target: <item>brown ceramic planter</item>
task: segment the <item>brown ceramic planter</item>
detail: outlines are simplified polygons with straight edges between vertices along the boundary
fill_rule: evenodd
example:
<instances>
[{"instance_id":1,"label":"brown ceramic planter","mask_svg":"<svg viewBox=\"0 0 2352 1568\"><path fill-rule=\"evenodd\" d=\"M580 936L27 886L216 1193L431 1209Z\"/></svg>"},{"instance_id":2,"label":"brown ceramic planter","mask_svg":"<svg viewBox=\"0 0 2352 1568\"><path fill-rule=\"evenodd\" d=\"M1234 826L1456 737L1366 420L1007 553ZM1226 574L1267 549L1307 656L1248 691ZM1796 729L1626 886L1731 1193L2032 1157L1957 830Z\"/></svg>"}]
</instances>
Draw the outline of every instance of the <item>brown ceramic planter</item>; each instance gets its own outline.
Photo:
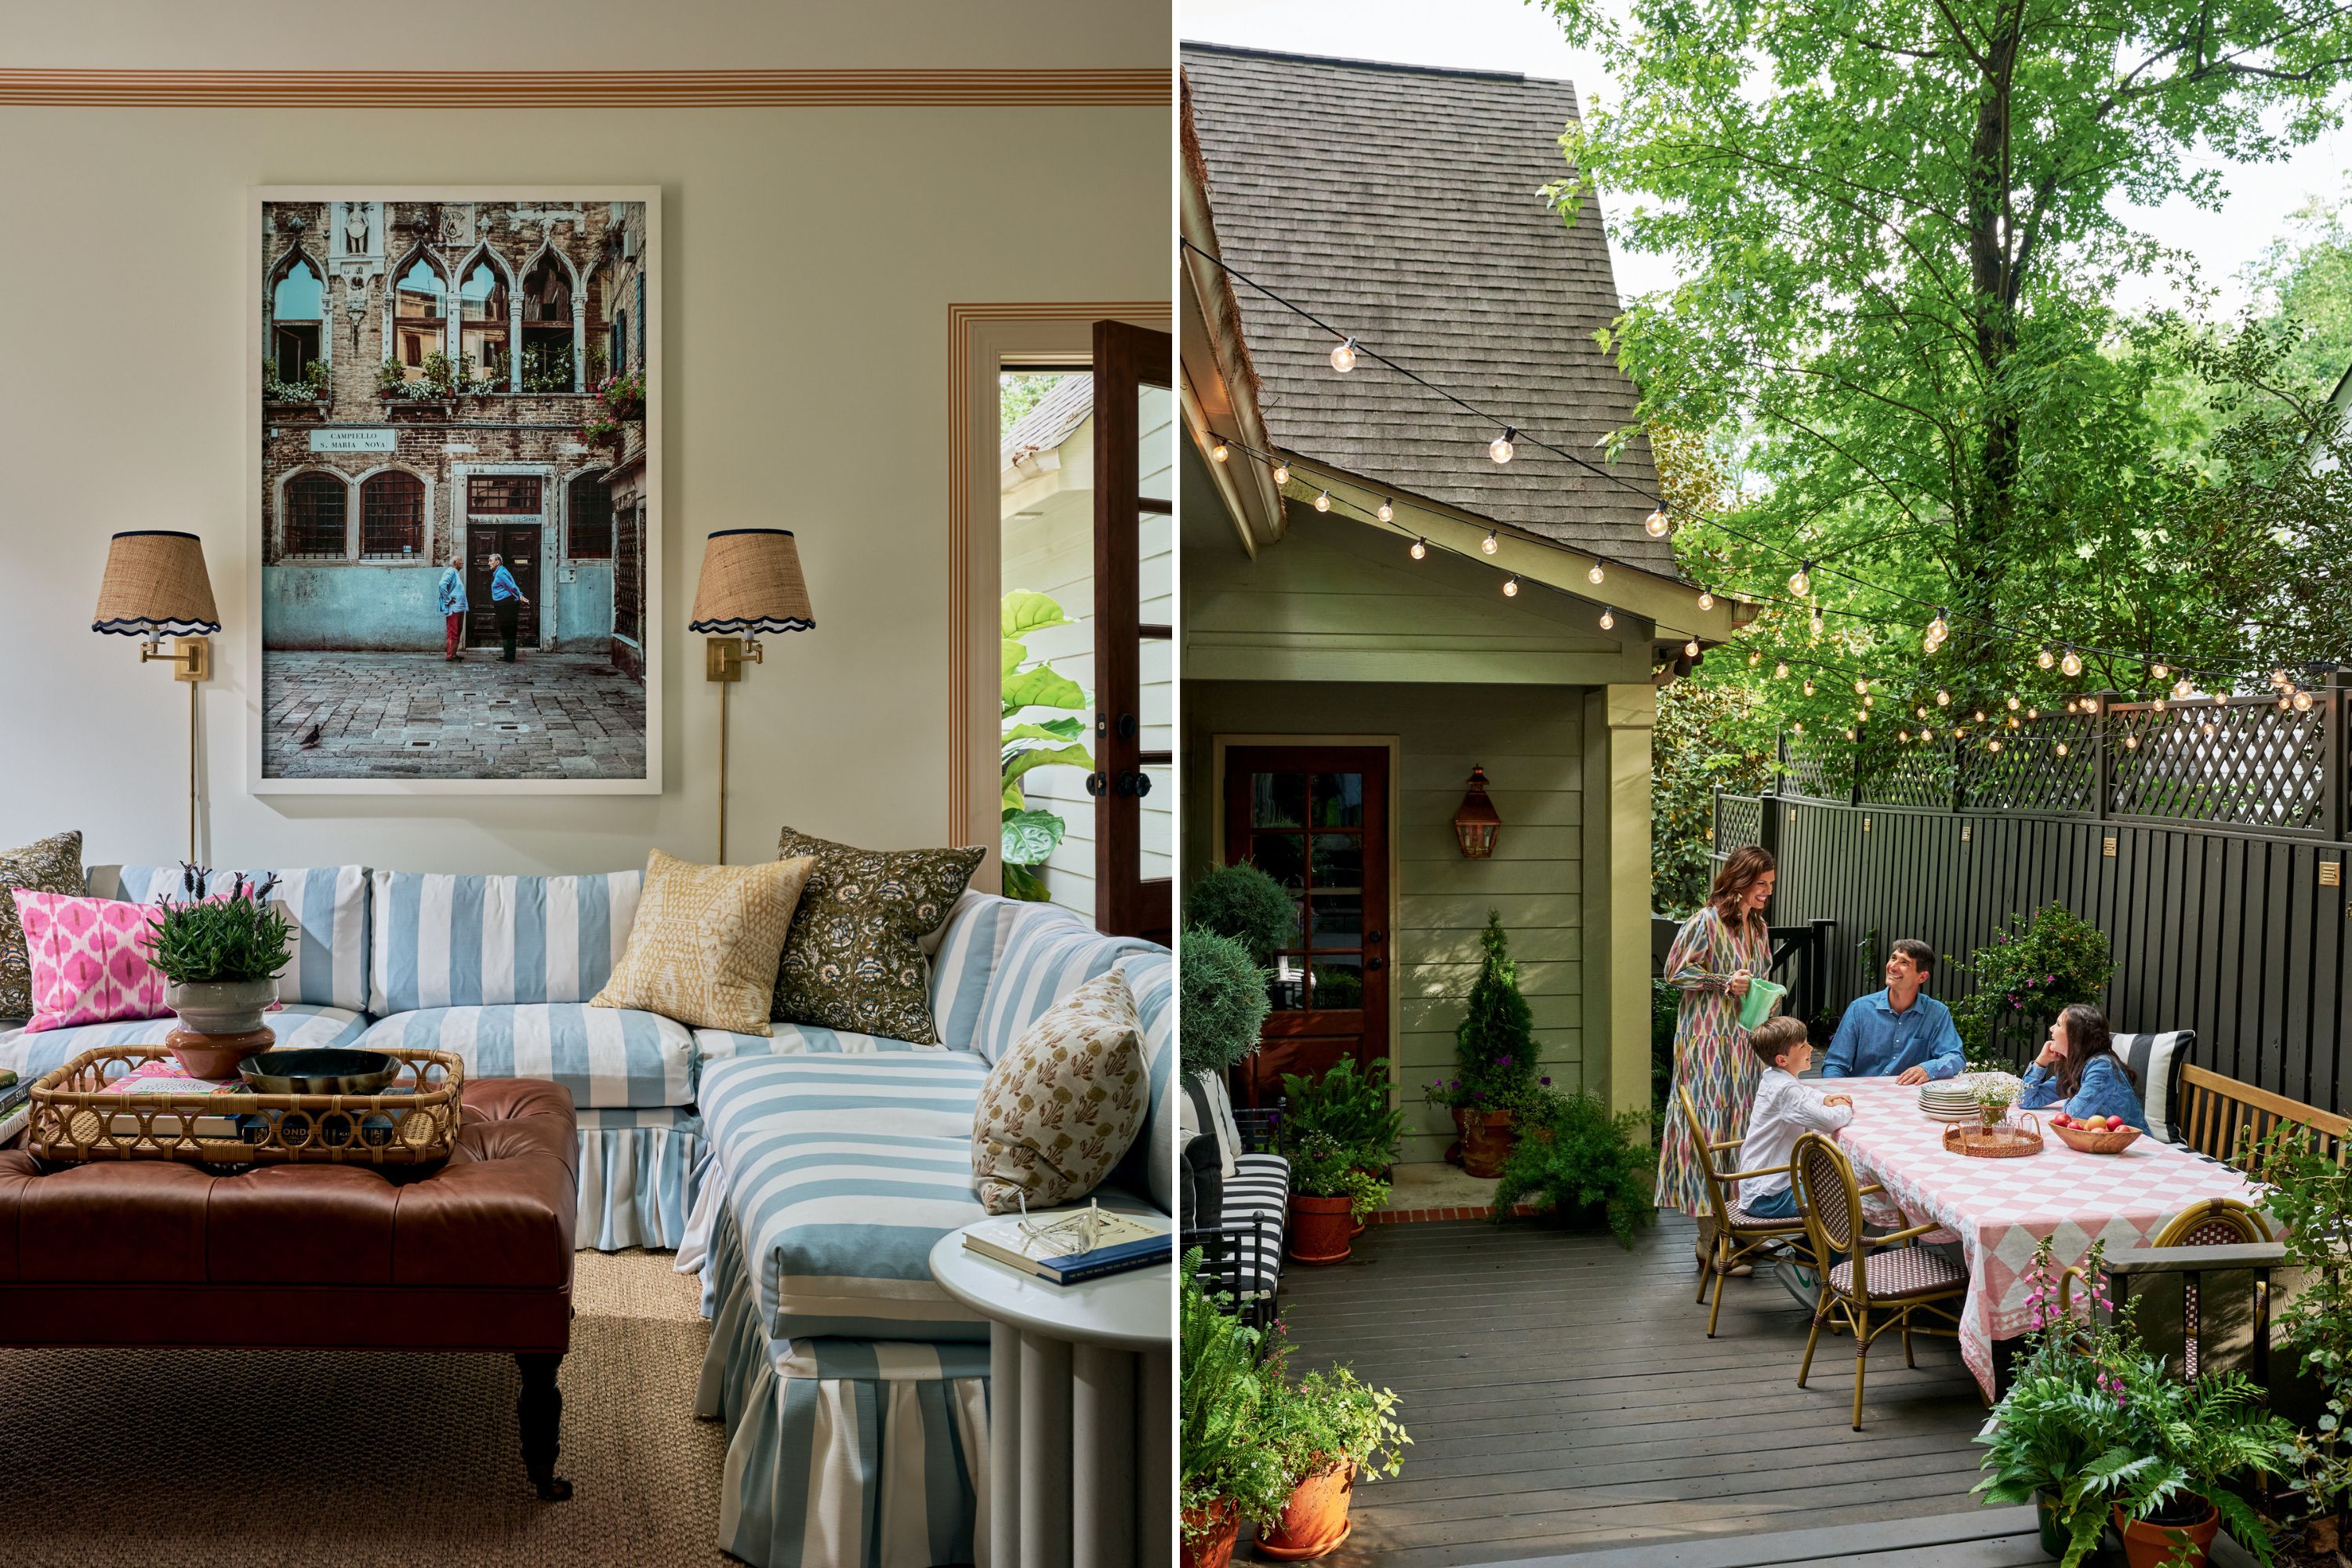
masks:
<instances>
[{"instance_id":1,"label":"brown ceramic planter","mask_svg":"<svg viewBox=\"0 0 2352 1568\"><path fill-rule=\"evenodd\" d=\"M1181 1568L1230 1568L1239 1528L1239 1519L1233 1502L1221 1499L1207 1510L1192 1510L1184 1511L1182 1523L1185 1536L1181 1549ZM1206 1530L1196 1535L1192 1532L1206 1517Z\"/></svg>"},{"instance_id":2,"label":"brown ceramic planter","mask_svg":"<svg viewBox=\"0 0 2352 1568\"><path fill-rule=\"evenodd\" d=\"M1257 1554L1277 1561L1304 1561L1320 1557L1333 1551L1348 1538L1352 1525L1349 1516L1355 1467L1343 1463L1306 1478L1297 1484L1276 1530L1261 1534L1256 1544Z\"/></svg>"},{"instance_id":3,"label":"brown ceramic planter","mask_svg":"<svg viewBox=\"0 0 2352 1568\"><path fill-rule=\"evenodd\" d=\"M1499 1176L1516 1142L1510 1111L1477 1111L1457 1107L1452 1110L1460 1141L1463 1171L1473 1177L1490 1178Z\"/></svg>"},{"instance_id":4,"label":"brown ceramic planter","mask_svg":"<svg viewBox=\"0 0 2352 1568\"><path fill-rule=\"evenodd\" d=\"M2209 1505L2203 1520L2188 1525L2167 1525L2127 1520L2119 1506L2113 1510L2114 1522L2122 1538L2128 1568L2160 1568L2181 1562L2176 1543L2184 1536L2188 1549L2187 1568L2203 1568L2219 1529L2219 1512Z\"/></svg>"},{"instance_id":5,"label":"brown ceramic planter","mask_svg":"<svg viewBox=\"0 0 2352 1568\"><path fill-rule=\"evenodd\" d=\"M1327 1198L1291 1194L1286 1251L1293 1260L1311 1265L1333 1264L1345 1259L1349 1255L1352 1217L1352 1200L1345 1196Z\"/></svg>"},{"instance_id":6,"label":"brown ceramic planter","mask_svg":"<svg viewBox=\"0 0 2352 1568\"><path fill-rule=\"evenodd\" d=\"M275 979L234 982L193 982L167 986L165 1001L176 1013L180 1026L168 1033L165 1044L191 1075L210 1080L235 1078L241 1059L268 1048L275 1041L274 1032L263 1024L264 1012L277 995Z\"/></svg>"}]
</instances>

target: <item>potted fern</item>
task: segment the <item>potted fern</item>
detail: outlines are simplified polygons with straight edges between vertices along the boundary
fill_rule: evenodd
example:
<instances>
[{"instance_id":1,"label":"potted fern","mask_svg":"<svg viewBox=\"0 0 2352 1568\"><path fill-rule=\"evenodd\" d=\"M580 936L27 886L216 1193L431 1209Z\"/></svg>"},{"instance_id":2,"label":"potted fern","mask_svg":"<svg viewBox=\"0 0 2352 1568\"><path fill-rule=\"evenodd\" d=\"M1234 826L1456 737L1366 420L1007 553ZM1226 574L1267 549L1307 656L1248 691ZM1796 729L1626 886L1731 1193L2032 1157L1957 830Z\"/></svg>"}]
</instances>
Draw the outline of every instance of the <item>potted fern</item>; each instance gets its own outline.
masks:
<instances>
[{"instance_id":1,"label":"potted fern","mask_svg":"<svg viewBox=\"0 0 2352 1568\"><path fill-rule=\"evenodd\" d=\"M1271 1529L1288 1502L1292 1485L1274 1442L1271 1426L1283 1395L1278 1367L1262 1361L1263 1333L1220 1310L1200 1285L1202 1254L1196 1249L1185 1257L1180 1287L1181 1405L1180 1443L1181 1561L1184 1568L1227 1568L1243 1519Z\"/></svg>"},{"instance_id":2,"label":"potted fern","mask_svg":"<svg viewBox=\"0 0 2352 1568\"><path fill-rule=\"evenodd\" d=\"M1327 1131L1314 1131L1296 1140L1290 1158L1291 1186L1286 1250L1297 1261L1316 1265L1338 1263L1349 1257L1358 1221L1387 1202L1390 1183L1360 1167L1359 1150Z\"/></svg>"},{"instance_id":3,"label":"potted fern","mask_svg":"<svg viewBox=\"0 0 2352 1568\"><path fill-rule=\"evenodd\" d=\"M181 1024L168 1034L165 1043L192 1076L213 1080L234 1076L242 1058L268 1048L276 1037L262 1019L277 997L276 978L289 962L292 923L267 900L278 883L274 875L252 882L239 872L226 895L206 898L207 869L184 865L183 898L160 900L163 911L142 939L154 965L167 980L166 999Z\"/></svg>"}]
</instances>

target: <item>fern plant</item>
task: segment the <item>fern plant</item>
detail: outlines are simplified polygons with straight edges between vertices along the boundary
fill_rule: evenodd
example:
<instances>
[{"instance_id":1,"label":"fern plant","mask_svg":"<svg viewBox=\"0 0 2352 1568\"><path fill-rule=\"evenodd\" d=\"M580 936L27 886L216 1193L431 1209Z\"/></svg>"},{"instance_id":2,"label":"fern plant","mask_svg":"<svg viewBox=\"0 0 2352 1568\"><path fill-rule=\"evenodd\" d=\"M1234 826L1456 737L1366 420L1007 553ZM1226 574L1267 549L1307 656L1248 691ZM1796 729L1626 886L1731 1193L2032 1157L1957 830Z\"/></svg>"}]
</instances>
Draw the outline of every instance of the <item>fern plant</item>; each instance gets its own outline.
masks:
<instances>
[{"instance_id":1,"label":"fern plant","mask_svg":"<svg viewBox=\"0 0 2352 1568\"><path fill-rule=\"evenodd\" d=\"M1043 594L1019 590L1004 595L1000 608L1002 719L1006 722L1001 737L1001 858L1004 896L1042 902L1051 897L1038 869L1066 837L1066 823L1057 813L1028 805L1021 780L1031 772L1045 766L1075 766L1092 773L1096 764L1083 740L1084 718L1076 716L1013 721L1030 708L1083 710L1088 704L1085 690L1042 658L1031 662L1025 638L1042 630L1075 625L1055 600Z\"/></svg>"},{"instance_id":2,"label":"fern plant","mask_svg":"<svg viewBox=\"0 0 2352 1568\"><path fill-rule=\"evenodd\" d=\"M1649 1121L1645 1113L1634 1109L1612 1114L1598 1098L1587 1093L1565 1094L1540 1088L1520 1104L1516 1121L1518 1137L1503 1166L1493 1201L1493 1217L1500 1224L1524 1201L1562 1223L1575 1223L1597 1213L1621 1245L1630 1250L1638 1228L1655 1222L1654 1151L1635 1135Z\"/></svg>"},{"instance_id":3,"label":"fern plant","mask_svg":"<svg viewBox=\"0 0 2352 1568\"><path fill-rule=\"evenodd\" d=\"M1278 1363L1265 1363L1263 1333L1222 1312L1199 1282L1203 1256L1197 1248L1185 1256L1180 1288L1181 1413L1179 1451L1183 1531L1188 1542L1207 1533L1222 1503L1265 1530L1280 1519L1293 1488L1270 1429L1284 1394Z\"/></svg>"},{"instance_id":4,"label":"fern plant","mask_svg":"<svg viewBox=\"0 0 2352 1568\"><path fill-rule=\"evenodd\" d=\"M238 872L226 896L205 897L209 870L184 863L183 898L159 900L163 912L140 939L155 966L172 984L252 982L275 978L290 960L291 921L267 900L278 882L274 874L254 883Z\"/></svg>"}]
</instances>

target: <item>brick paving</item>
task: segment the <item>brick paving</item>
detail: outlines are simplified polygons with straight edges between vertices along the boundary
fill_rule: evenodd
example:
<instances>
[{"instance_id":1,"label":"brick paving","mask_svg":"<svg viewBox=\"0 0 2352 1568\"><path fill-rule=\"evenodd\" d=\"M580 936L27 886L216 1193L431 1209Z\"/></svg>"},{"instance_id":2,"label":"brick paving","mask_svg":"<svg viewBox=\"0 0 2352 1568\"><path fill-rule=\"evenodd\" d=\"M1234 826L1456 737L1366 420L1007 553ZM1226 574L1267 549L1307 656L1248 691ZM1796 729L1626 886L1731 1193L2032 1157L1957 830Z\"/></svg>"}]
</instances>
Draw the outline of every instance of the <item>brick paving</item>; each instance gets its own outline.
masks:
<instances>
[{"instance_id":1,"label":"brick paving","mask_svg":"<svg viewBox=\"0 0 2352 1568\"><path fill-rule=\"evenodd\" d=\"M596 655L524 652L509 666L492 654L471 649L460 664L446 663L437 653L265 652L266 715L264 774L273 778L560 779L634 779L645 776L646 709L644 687Z\"/></svg>"}]
</instances>

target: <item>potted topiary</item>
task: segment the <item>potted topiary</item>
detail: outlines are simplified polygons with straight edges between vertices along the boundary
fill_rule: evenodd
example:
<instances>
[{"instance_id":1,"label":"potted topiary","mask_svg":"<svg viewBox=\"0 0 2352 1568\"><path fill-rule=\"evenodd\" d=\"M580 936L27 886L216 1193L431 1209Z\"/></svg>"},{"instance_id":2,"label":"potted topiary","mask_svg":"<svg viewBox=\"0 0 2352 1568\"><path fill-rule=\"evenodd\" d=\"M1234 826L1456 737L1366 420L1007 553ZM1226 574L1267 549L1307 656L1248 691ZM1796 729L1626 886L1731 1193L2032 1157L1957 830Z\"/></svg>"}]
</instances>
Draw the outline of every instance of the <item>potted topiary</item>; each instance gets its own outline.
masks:
<instances>
[{"instance_id":1,"label":"potted topiary","mask_svg":"<svg viewBox=\"0 0 2352 1568\"><path fill-rule=\"evenodd\" d=\"M1227 1568L1244 1518L1264 1530L1273 1527L1289 1500L1293 1487L1268 1432L1281 1392L1279 1371L1261 1361L1262 1334L1219 1310L1199 1284L1202 1254L1196 1249L1186 1256L1180 1286L1181 1415L1179 1444L1181 1543L1183 1568Z\"/></svg>"},{"instance_id":2,"label":"potted topiary","mask_svg":"<svg viewBox=\"0 0 2352 1568\"><path fill-rule=\"evenodd\" d=\"M1325 1373L1310 1373L1276 1396L1272 1443L1292 1489L1277 1522L1261 1531L1255 1549L1260 1556L1278 1561L1302 1561L1324 1556L1344 1542L1350 1531L1349 1510L1355 1483L1400 1472L1400 1448L1412 1441L1393 1416L1398 1399L1391 1390L1367 1387L1345 1366Z\"/></svg>"},{"instance_id":3,"label":"potted topiary","mask_svg":"<svg viewBox=\"0 0 2352 1568\"><path fill-rule=\"evenodd\" d=\"M1357 1222L1386 1202L1390 1184L1359 1167L1357 1150L1325 1131L1316 1131L1293 1141L1290 1155L1289 1217L1285 1246L1289 1258L1307 1264L1320 1265L1342 1262L1349 1254Z\"/></svg>"},{"instance_id":4,"label":"potted topiary","mask_svg":"<svg viewBox=\"0 0 2352 1568\"><path fill-rule=\"evenodd\" d=\"M1491 910L1482 937L1483 961L1456 1034L1455 1073L1431 1085L1426 1099L1452 1113L1459 1141L1459 1160L1465 1173L1476 1177L1498 1177L1512 1148L1516 1109L1527 1101L1537 1088L1536 1054L1531 1011L1520 991L1498 912Z\"/></svg>"},{"instance_id":5,"label":"potted topiary","mask_svg":"<svg viewBox=\"0 0 2352 1568\"><path fill-rule=\"evenodd\" d=\"M1299 921L1297 902L1277 880L1248 860L1213 869L1185 896L1184 915L1186 925L1241 941L1257 964L1269 965L1277 951L1298 946Z\"/></svg>"},{"instance_id":6,"label":"potted topiary","mask_svg":"<svg viewBox=\"0 0 2352 1568\"><path fill-rule=\"evenodd\" d=\"M1187 1074L1210 1073L1221 1075L1258 1049L1260 1029L1270 1006L1265 973L1241 942L1197 928L1186 930L1180 946L1180 1055Z\"/></svg>"},{"instance_id":7,"label":"potted topiary","mask_svg":"<svg viewBox=\"0 0 2352 1568\"><path fill-rule=\"evenodd\" d=\"M163 911L141 940L167 982L165 1000L181 1020L165 1043L194 1078L215 1079L233 1076L242 1058L268 1048L276 1038L262 1018L277 997L276 978L290 960L291 921L266 900L278 883L274 875L250 884L240 872L226 897L204 897L209 872L200 867L184 866L184 900L160 900Z\"/></svg>"}]
</instances>

